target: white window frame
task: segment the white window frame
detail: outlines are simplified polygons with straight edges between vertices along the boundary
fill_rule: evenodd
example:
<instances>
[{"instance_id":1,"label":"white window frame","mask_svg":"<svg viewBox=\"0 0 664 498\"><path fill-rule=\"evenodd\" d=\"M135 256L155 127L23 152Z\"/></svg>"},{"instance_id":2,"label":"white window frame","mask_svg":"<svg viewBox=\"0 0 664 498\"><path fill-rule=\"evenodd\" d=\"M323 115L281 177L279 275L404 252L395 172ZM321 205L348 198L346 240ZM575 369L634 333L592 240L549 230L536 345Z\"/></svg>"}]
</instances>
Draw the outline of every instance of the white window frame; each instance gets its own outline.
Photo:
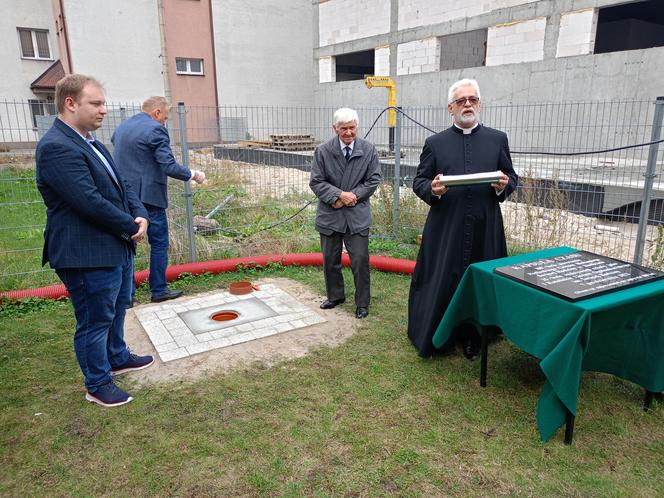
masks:
<instances>
[{"instance_id":1,"label":"white window frame","mask_svg":"<svg viewBox=\"0 0 664 498\"><path fill-rule=\"evenodd\" d=\"M50 41L49 30L45 29L31 28L17 27L17 34L21 56L22 59L35 60L53 60L53 53ZM26 31L30 32L34 52L34 56L31 57L24 54L24 48L21 39L20 31ZM37 32L42 32L46 34L46 39L48 46L48 57L40 57L39 52L36 35Z\"/></svg>"},{"instance_id":2,"label":"white window frame","mask_svg":"<svg viewBox=\"0 0 664 498\"><path fill-rule=\"evenodd\" d=\"M192 58L176 57L176 74L185 75L204 75L204 60L201 58ZM200 65L201 69L200 72L192 71L191 66L191 61L200 61ZM186 70L182 71L177 69L177 65L178 61L186 61Z\"/></svg>"},{"instance_id":3,"label":"white window frame","mask_svg":"<svg viewBox=\"0 0 664 498\"><path fill-rule=\"evenodd\" d=\"M36 121L37 116L47 116L56 114L55 108L55 104L52 100L38 99L28 99L28 104L30 111L32 122L34 132L38 129ZM38 112L34 111L38 110Z\"/></svg>"}]
</instances>

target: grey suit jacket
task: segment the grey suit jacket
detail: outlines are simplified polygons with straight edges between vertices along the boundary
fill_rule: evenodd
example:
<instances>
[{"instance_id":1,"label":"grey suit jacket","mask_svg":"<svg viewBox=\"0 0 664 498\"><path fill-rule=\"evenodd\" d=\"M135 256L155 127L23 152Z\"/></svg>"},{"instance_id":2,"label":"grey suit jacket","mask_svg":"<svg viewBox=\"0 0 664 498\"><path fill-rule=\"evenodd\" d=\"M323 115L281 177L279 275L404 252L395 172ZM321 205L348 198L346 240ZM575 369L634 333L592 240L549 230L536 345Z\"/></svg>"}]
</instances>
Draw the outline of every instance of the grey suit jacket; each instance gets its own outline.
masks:
<instances>
[{"instance_id":1,"label":"grey suit jacket","mask_svg":"<svg viewBox=\"0 0 664 498\"><path fill-rule=\"evenodd\" d=\"M117 167L138 194L140 200L145 204L164 209L168 207L167 186L167 177L171 177L185 181L189 180L192 175L189 169L177 163L172 152L167 129L144 112L140 112L124 121L118 126L111 139L114 145L114 157Z\"/></svg>"},{"instance_id":2,"label":"grey suit jacket","mask_svg":"<svg viewBox=\"0 0 664 498\"><path fill-rule=\"evenodd\" d=\"M367 232L372 223L369 199L379 185L381 173L378 157L375 147L367 141L356 137L353 151L348 163L341 151L338 137L336 136L317 147L314 156L309 185L319 199L316 218L316 230L329 236L332 232L344 233L348 230L353 234ZM344 207L336 209L333 206L342 191L353 192L357 197L357 204L352 207Z\"/></svg>"}]
</instances>

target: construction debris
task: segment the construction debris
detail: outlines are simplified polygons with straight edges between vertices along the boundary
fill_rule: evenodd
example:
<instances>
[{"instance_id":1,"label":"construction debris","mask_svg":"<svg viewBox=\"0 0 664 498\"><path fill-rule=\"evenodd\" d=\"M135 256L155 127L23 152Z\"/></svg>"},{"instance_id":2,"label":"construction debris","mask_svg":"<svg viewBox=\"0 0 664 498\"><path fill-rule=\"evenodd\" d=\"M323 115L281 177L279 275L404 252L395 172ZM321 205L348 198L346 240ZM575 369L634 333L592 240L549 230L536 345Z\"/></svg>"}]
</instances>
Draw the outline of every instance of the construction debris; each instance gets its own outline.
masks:
<instances>
[{"instance_id":1,"label":"construction debris","mask_svg":"<svg viewBox=\"0 0 664 498\"><path fill-rule=\"evenodd\" d=\"M311 151L315 149L317 143L312 135L308 134L271 134L269 140L238 140L237 144L244 148L259 148L286 151Z\"/></svg>"},{"instance_id":2,"label":"construction debris","mask_svg":"<svg viewBox=\"0 0 664 498\"><path fill-rule=\"evenodd\" d=\"M276 134L269 137L272 139L272 148L276 150L295 151L309 151L315 149L316 143L312 135L306 134Z\"/></svg>"}]
</instances>

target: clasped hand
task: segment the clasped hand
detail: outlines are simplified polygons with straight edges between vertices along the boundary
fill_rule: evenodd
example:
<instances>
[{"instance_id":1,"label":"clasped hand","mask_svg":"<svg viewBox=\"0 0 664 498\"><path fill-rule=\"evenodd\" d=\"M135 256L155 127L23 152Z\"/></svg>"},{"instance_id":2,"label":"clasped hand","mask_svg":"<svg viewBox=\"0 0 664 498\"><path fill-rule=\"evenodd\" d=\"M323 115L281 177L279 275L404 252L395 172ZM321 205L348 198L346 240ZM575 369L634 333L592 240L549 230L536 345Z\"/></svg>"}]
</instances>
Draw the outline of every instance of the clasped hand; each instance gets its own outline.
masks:
<instances>
[{"instance_id":1,"label":"clasped hand","mask_svg":"<svg viewBox=\"0 0 664 498\"><path fill-rule=\"evenodd\" d=\"M145 236L147 232L148 225L149 223L147 219L142 217L136 217L134 221L139 227L138 231L130 238L134 241L138 242L142 240Z\"/></svg>"},{"instance_id":2,"label":"clasped hand","mask_svg":"<svg viewBox=\"0 0 664 498\"><path fill-rule=\"evenodd\" d=\"M343 207L352 207L356 205L357 199L356 195L352 192L348 192L342 191L340 194L338 199L334 203L333 207L337 209Z\"/></svg>"}]
</instances>

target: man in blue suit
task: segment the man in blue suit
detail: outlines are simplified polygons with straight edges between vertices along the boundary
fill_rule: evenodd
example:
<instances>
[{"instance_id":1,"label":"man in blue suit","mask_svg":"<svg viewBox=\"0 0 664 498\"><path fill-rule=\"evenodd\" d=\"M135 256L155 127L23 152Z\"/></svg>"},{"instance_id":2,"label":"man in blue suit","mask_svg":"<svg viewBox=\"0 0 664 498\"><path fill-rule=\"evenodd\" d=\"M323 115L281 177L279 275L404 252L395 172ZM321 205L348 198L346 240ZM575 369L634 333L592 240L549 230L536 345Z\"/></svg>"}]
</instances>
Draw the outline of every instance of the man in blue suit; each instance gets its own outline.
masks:
<instances>
[{"instance_id":1,"label":"man in blue suit","mask_svg":"<svg viewBox=\"0 0 664 498\"><path fill-rule=\"evenodd\" d=\"M108 150L90 134L100 127L106 114L105 97L101 84L91 77L74 74L65 77L57 83L55 94L58 116L53 125L39 142L36 151L36 182L47 209L47 220L44 234L43 265L48 261L68 290L77 321L74 344L77 360L85 378L86 400L108 407L123 405L134 399L113 383L113 376L150 366L154 361L153 356L139 356L130 352L124 341L124 322L126 310L130 302L133 280L133 260L136 242L144 238L148 227L147 213L135 194L116 168Z\"/></svg>"},{"instance_id":2,"label":"man in blue suit","mask_svg":"<svg viewBox=\"0 0 664 498\"><path fill-rule=\"evenodd\" d=\"M165 124L169 115L169 106L167 100L163 97L154 96L147 99L143 104L141 112L122 122L113 134L114 154L115 161L121 173L135 189L149 216L148 239L150 246L150 265L149 280L152 302L159 302L180 297L183 291L172 291L167 288L166 271L168 264L169 232L166 211L168 205L167 182L168 177L188 181L192 179L200 184L206 179L202 171L191 171L186 167L177 163L173 155L167 130Z\"/></svg>"}]
</instances>

